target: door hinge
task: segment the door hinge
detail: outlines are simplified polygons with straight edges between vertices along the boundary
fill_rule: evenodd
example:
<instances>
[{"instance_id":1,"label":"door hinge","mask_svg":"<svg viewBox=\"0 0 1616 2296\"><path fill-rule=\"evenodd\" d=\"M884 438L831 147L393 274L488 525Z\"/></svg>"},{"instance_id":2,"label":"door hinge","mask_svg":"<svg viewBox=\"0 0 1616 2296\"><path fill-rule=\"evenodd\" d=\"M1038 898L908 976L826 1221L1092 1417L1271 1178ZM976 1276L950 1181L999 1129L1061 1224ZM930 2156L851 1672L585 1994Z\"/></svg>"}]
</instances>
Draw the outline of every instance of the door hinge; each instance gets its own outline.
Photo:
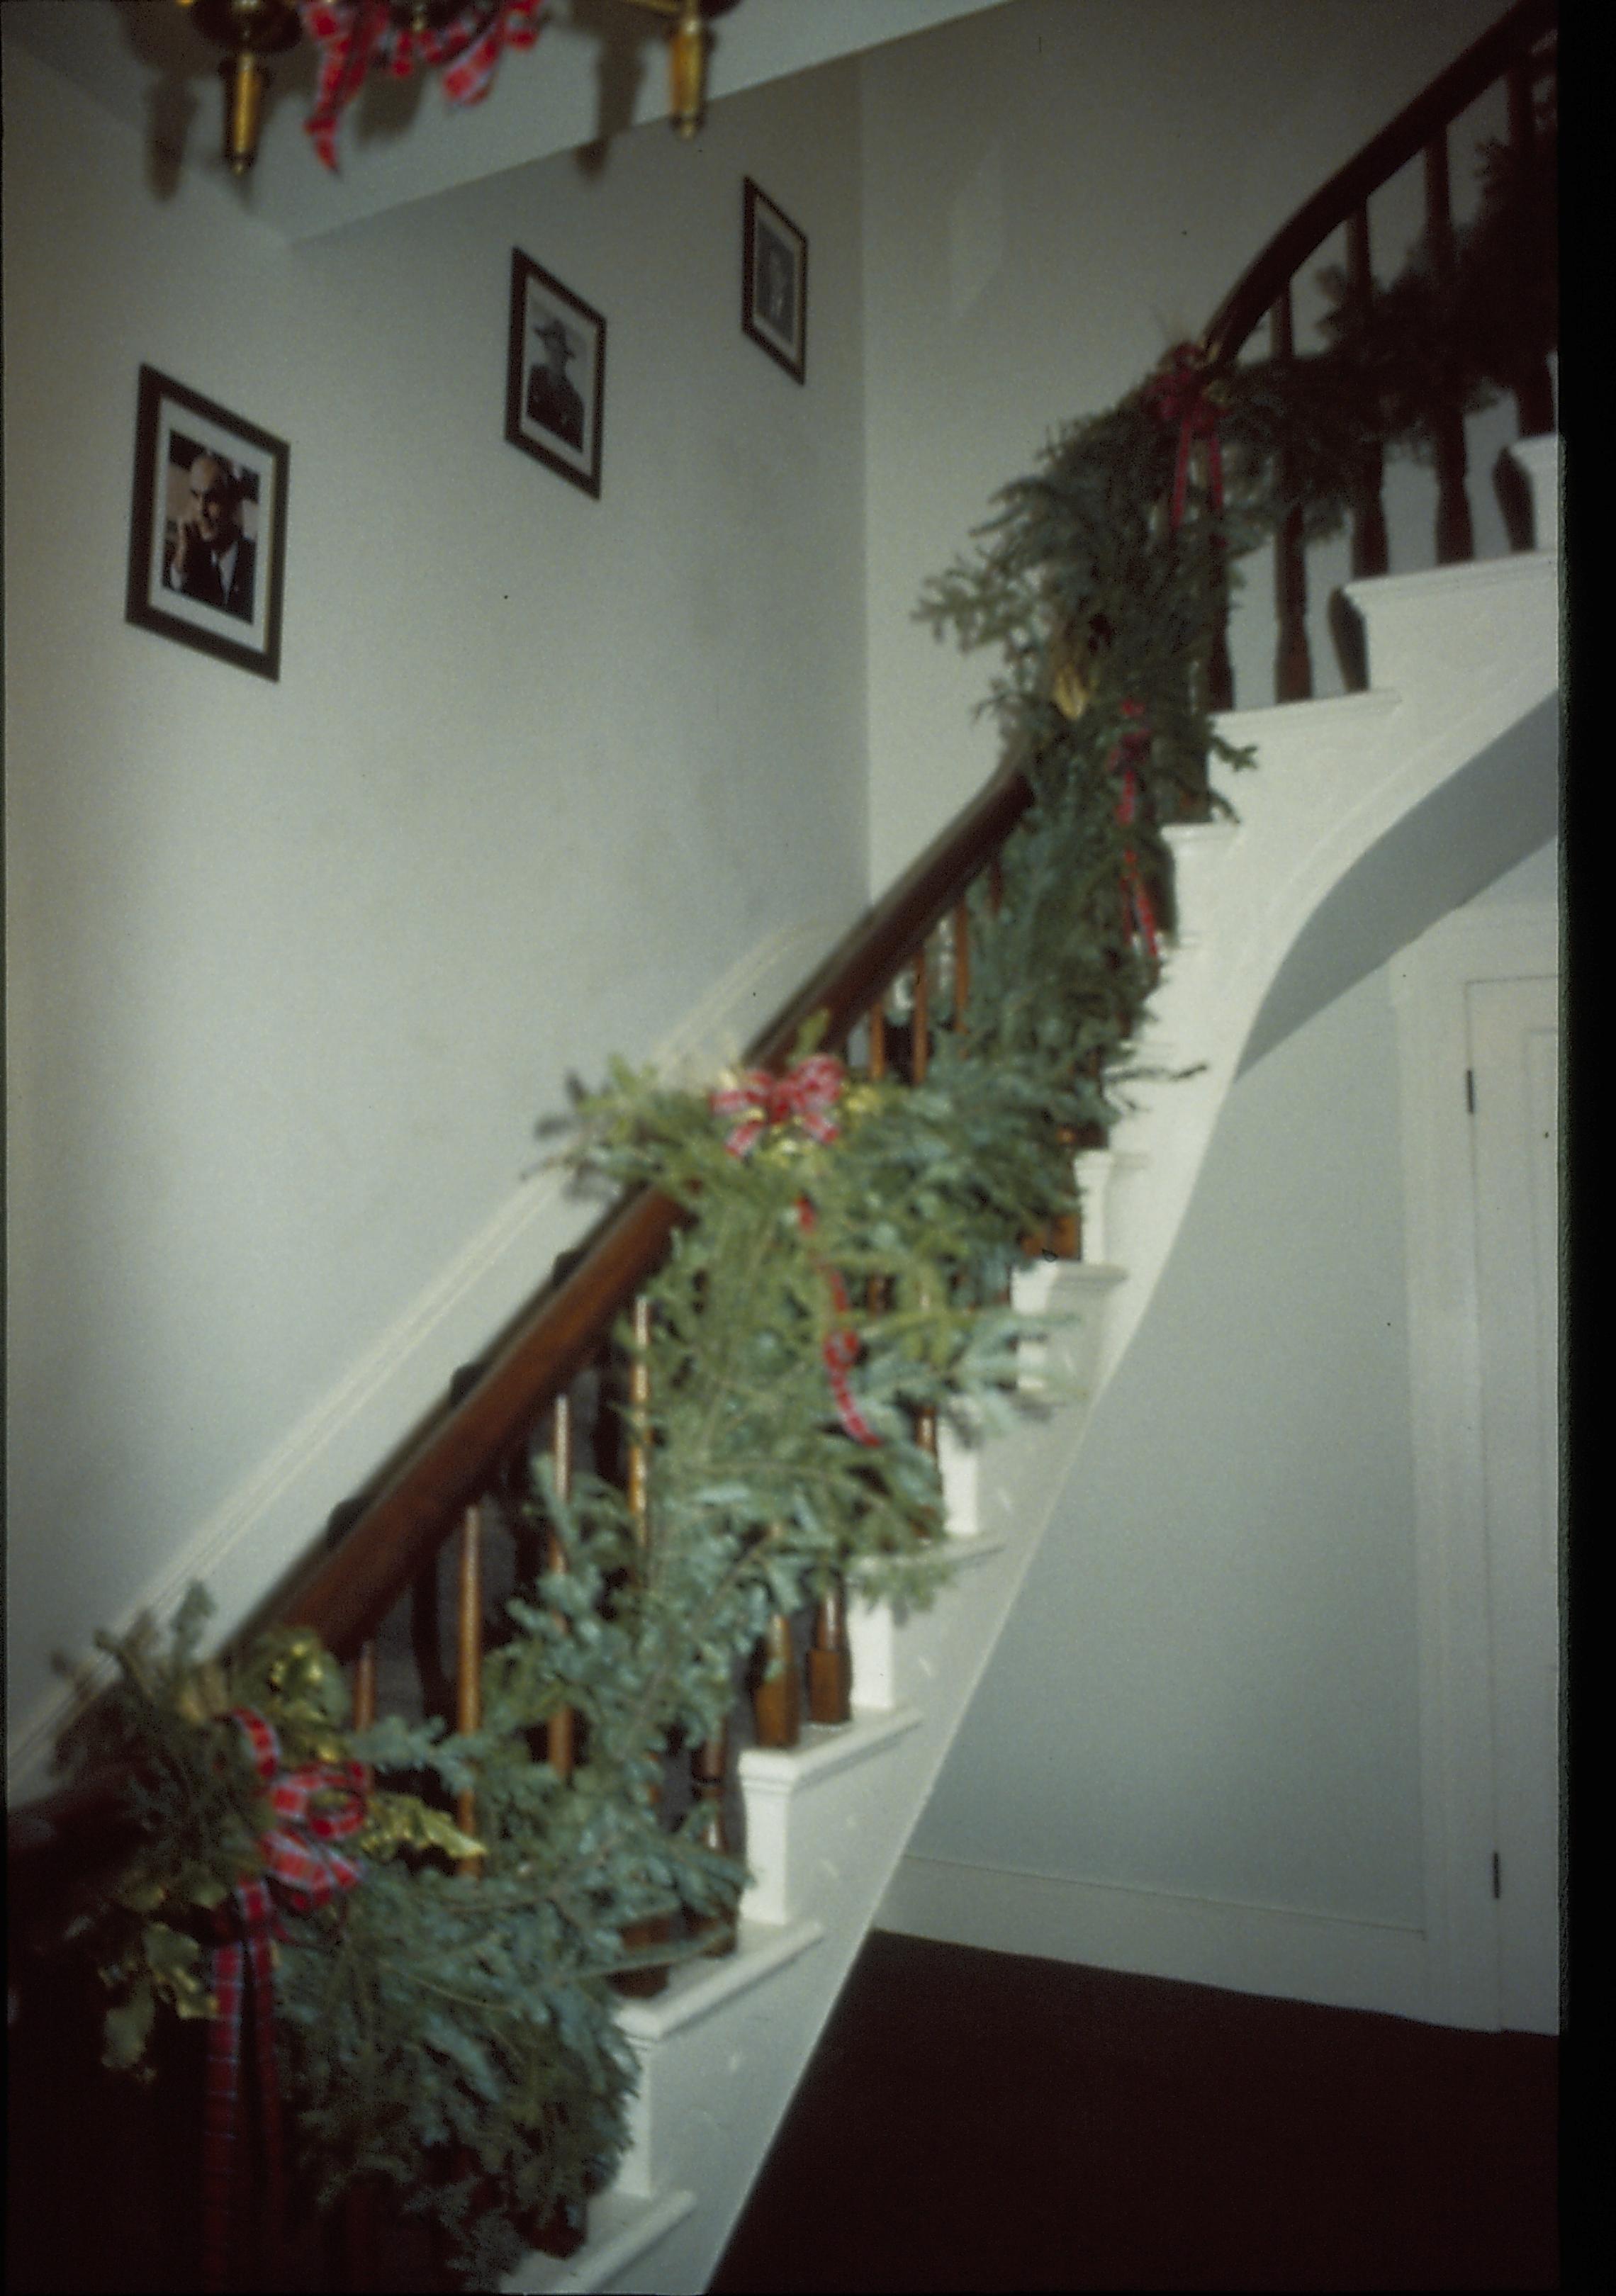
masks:
<instances>
[{"instance_id":1,"label":"door hinge","mask_svg":"<svg viewBox=\"0 0 1616 2296\"><path fill-rule=\"evenodd\" d=\"M1495 1851L1492 1855L1491 1864L1492 1880L1492 1894L1495 1900L1499 1899L1501 1896L1501 1874L1499 1855Z\"/></svg>"},{"instance_id":2,"label":"door hinge","mask_svg":"<svg viewBox=\"0 0 1616 2296\"><path fill-rule=\"evenodd\" d=\"M1475 1102L1473 1070L1467 1068L1465 1074L1465 1094L1467 1111L1473 1116L1475 1111Z\"/></svg>"}]
</instances>

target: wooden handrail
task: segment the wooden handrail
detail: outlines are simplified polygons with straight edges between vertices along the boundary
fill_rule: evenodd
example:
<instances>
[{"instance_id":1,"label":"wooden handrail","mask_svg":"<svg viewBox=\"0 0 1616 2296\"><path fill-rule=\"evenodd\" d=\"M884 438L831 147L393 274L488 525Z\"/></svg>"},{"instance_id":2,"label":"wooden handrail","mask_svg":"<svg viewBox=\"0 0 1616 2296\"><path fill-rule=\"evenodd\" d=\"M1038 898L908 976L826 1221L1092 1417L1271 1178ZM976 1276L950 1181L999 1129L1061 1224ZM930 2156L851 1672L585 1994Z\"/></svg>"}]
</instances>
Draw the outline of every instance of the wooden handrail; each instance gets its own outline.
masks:
<instances>
[{"instance_id":1,"label":"wooden handrail","mask_svg":"<svg viewBox=\"0 0 1616 2296\"><path fill-rule=\"evenodd\" d=\"M512 1328L469 1391L432 1421L345 1535L336 1553L319 1558L274 1607L278 1621L314 1628L334 1652L345 1656L376 1627L433 1553L461 1510L486 1488L524 1439L546 1404L582 1364L664 1254L680 1214L669 1199L647 1190L628 1198L559 1284L541 1294ZM826 1044L837 1047L923 937L941 920L1031 805L1033 791L1018 771L998 773L853 930L748 1049L749 1064L777 1067L788 1056L804 1022L824 1013Z\"/></svg>"},{"instance_id":2,"label":"wooden handrail","mask_svg":"<svg viewBox=\"0 0 1616 2296\"><path fill-rule=\"evenodd\" d=\"M1305 262L1370 197L1556 25L1558 0L1515 0L1515 4L1317 192L1271 239L1218 308L1202 333L1202 342L1214 363L1234 359Z\"/></svg>"}]
</instances>

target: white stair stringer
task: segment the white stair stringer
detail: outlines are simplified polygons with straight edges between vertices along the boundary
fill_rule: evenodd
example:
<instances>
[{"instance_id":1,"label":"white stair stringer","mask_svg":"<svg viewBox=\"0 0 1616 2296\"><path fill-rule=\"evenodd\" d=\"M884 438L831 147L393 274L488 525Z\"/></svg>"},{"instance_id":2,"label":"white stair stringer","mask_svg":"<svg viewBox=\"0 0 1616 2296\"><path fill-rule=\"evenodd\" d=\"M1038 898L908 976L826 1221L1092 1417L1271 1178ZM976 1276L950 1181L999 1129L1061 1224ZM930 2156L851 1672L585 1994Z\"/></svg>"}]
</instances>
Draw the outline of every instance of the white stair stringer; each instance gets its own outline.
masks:
<instances>
[{"instance_id":1,"label":"white stair stringer","mask_svg":"<svg viewBox=\"0 0 1616 2296\"><path fill-rule=\"evenodd\" d=\"M1366 622L1372 672L1393 682L1361 694L1224 717L1218 728L1234 744L1256 746L1260 768L1251 775L1218 771L1214 783L1238 813L1236 824L1167 832L1180 874L1179 907L1194 926L1195 945L1178 961L1169 950L1150 1018L1133 1051L1137 1066L1194 1070L1177 1078L1144 1078L1124 1086L1133 1107L1110 1136L1113 1166L1128 1163L1137 1174L1119 1201L1112 1170L1105 1247L1128 1271L1106 1325L1102 1382L1115 1369L1142 1318L1185 1215L1210 1139L1266 996L1304 927L1333 890L1388 833L1551 701L1558 686L1558 562L1553 552L1532 554L1351 585L1349 594Z\"/></svg>"},{"instance_id":2,"label":"white stair stringer","mask_svg":"<svg viewBox=\"0 0 1616 2296\"><path fill-rule=\"evenodd\" d=\"M714 2271L812 2049L882 1897L1010 1609L1081 1440L1101 1354L1104 1313L1123 1276L1118 1267L1046 1261L1017 1279L1018 1305L1059 1318L1056 1333L1024 1377L1032 1408L1008 1431L972 1446L945 1435L942 1459L954 1580L928 1609L898 1617L887 1606L850 1606L856 1716L843 1729L807 1727L796 1750L748 1750L740 1759L751 1876L735 1954L680 1967L663 1996L622 2005L619 2016L641 2062L630 2145L612 2191L592 2203L587 2244L565 2262L532 2253L502 2284L509 2291L700 2292Z\"/></svg>"},{"instance_id":3,"label":"white stair stringer","mask_svg":"<svg viewBox=\"0 0 1616 2296\"><path fill-rule=\"evenodd\" d=\"M1087 1261L1035 1265L1017 1281L1018 1304L1070 1313L1073 1320L1023 1376L1050 1404L1007 1434L975 1447L943 1442L947 1525L964 1569L930 1611L901 1620L881 1609L852 1612L857 1718L843 1731L810 1730L792 1753L750 1751L741 1759L752 1874L735 1956L681 1969L665 1996L620 2012L643 2067L632 2145L614 2189L592 2205L588 2244L567 2263L529 2255L507 2289L693 2292L705 2288L947 1752L1075 1462L1093 1404L1140 1324L1186 1209L1212 1131L1269 989L1310 917L1376 843L1551 700L1558 686L1557 447L1538 440L1518 455L1538 497L1539 549L1499 561L1351 585L1349 594L1366 622L1374 689L1361 695L1226 716L1219 729L1235 746L1255 745L1261 770L1216 776L1238 819L1171 830L1184 939L1169 948L1149 1023L1134 1049L1136 1069L1194 1069L1178 1080L1140 1076L1126 1088L1133 1106L1104 1149L1079 1158Z\"/></svg>"}]
</instances>

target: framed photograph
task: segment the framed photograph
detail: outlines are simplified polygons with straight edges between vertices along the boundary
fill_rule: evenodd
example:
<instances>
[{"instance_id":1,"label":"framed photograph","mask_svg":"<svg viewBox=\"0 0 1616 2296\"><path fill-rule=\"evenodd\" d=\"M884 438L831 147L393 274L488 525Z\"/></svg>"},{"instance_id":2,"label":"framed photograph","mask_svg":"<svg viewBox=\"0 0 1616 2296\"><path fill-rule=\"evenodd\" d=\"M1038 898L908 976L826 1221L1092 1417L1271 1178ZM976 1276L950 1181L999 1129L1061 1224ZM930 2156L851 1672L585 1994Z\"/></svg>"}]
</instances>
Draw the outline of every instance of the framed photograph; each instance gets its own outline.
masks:
<instances>
[{"instance_id":1,"label":"framed photograph","mask_svg":"<svg viewBox=\"0 0 1616 2296\"><path fill-rule=\"evenodd\" d=\"M750 177L744 180L742 284L742 329L800 383L805 381L808 242L805 236Z\"/></svg>"},{"instance_id":2,"label":"framed photograph","mask_svg":"<svg viewBox=\"0 0 1616 2296\"><path fill-rule=\"evenodd\" d=\"M143 365L140 370L126 619L270 679L279 676L289 455L287 444L173 379Z\"/></svg>"},{"instance_id":3,"label":"framed photograph","mask_svg":"<svg viewBox=\"0 0 1616 2296\"><path fill-rule=\"evenodd\" d=\"M597 499L601 493L602 441L606 321L521 250L513 249L505 438Z\"/></svg>"}]
</instances>

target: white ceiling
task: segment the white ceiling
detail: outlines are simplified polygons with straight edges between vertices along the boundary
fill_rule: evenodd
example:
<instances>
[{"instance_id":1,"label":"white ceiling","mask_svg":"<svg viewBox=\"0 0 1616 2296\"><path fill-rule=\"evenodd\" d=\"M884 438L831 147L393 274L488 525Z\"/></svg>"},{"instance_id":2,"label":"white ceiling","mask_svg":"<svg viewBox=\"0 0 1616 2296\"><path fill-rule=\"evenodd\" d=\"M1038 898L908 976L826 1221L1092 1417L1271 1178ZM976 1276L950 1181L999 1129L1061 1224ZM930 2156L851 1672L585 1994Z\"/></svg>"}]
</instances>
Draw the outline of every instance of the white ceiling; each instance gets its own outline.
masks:
<instances>
[{"instance_id":1,"label":"white ceiling","mask_svg":"<svg viewBox=\"0 0 1616 2296\"><path fill-rule=\"evenodd\" d=\"M320 167L301 128L314 86L314 53L308 44L272 62L273 84L256 168L234 192L257 217L288 241L306 240L373 213L667 116L666 70L660 20L625 0L556 0L535 48L505 57L487 100L457 112L447 105L432 75L399 83L374 75L341 124L338 177ZM18 40L114 115L152 137L180 166L209 169L227 183L219 153L223 98L217 76L221 53L198 33L176 0L6 0L0 12L5 41ZM710 78L710 100L932 27L1005 0L734 0L727 12L716 13Z\"/></svg>"}]
</instances>

